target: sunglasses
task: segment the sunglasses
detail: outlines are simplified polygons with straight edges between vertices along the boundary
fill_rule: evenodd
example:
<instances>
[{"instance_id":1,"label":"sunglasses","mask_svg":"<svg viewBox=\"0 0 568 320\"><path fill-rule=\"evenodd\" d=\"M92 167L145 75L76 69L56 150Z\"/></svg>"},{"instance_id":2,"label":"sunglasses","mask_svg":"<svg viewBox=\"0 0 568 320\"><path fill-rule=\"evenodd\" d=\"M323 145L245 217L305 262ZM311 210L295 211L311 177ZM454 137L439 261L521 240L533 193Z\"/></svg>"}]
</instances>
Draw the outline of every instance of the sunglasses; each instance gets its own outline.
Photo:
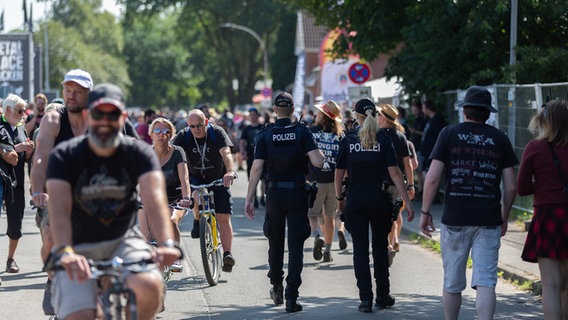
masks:
<instances>
[{"instance_id":1,"label":"sunglasses","mask_svg":"<svg viewBox=\"0 0 568 320\"><path fill-rule=\"evenodd\" d=\"M91 118L97 121L101 120L106 116L109 121L118 121L121 116L122 116L122 112L118 110L116 110L109 112L105 112L100 110L96 108L90 110L90 112Z\"/></svg>"},{"instance_id":2,"label":"sunglasses","mask_svg":"<svg viewBox=\"0 0 568 320\"><path fill-rule=\"evenodd\" d=\"M152 132L156 134L160 134L161 133L165 135L170 134L170 129L166 128L161 129L159 128L154 128Z\"/></svg>"},{"instance_id":3,"label":"sunglasses","mask_svg":"<svg viewBox=\"0 0 568 320\"><path fill-rule=\"evenodd\" d=\"M17 111L19 115L20 115L24 114L25 110L26 109L21 109L17 110L14 111Z\"/></svg>"},{"instance_id":4,"label":"sunglasses","mask_svg":"<svg viewBox=\"0 0 568 320\"><path fill-rule=\"evenodd\" d=\"M191 129L203 127L205 124L206 123L198 123L200 124L193 125L189 125L189 126Z\"/></svg>"}]
</instances>

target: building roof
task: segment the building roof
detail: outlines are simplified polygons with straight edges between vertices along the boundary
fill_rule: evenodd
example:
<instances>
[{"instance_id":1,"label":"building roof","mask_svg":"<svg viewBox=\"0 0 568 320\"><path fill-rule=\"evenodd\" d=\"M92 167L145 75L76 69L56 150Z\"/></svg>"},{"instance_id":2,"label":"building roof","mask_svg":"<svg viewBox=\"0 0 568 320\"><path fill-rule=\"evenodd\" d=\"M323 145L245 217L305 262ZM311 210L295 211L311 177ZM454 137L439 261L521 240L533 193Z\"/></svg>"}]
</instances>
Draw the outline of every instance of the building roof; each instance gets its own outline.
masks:
<instances>
[{"instance_id":1,"label":"building roof","mask_svg":"<svg viewBox=\"0 0 568 320\"><path fill-rule=\"evenodd\" d=\"M315 25L315 18L306 12L304 11L299 11L297 15L296 45L296 54L302 51L309 52L319 52L321 43L323 39L329 31L328 27Z\"/></svg>"}]
</instances>

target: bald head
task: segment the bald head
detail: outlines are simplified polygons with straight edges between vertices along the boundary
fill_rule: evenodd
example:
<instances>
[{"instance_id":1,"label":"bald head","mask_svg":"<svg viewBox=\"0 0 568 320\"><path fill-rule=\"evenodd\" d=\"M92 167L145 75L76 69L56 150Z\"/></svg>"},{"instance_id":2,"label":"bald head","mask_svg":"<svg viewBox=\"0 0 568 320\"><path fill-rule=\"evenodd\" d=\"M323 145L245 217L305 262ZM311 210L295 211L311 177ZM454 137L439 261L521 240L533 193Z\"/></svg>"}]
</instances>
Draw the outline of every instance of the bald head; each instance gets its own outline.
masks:
<instances>
[{"instance_id":1,"label":"bald head","mask_svg":"<svg viewBox=\"0 0 568 320\"><path fill-rule=\"evenodd\" d=\"M200 109L195 109L190 111L188 118L187 123L193 135L197 138L204 138L206 135L206 125L208 124L208 120L206 119L205 115Z\"/></svg>"}]
</instances>

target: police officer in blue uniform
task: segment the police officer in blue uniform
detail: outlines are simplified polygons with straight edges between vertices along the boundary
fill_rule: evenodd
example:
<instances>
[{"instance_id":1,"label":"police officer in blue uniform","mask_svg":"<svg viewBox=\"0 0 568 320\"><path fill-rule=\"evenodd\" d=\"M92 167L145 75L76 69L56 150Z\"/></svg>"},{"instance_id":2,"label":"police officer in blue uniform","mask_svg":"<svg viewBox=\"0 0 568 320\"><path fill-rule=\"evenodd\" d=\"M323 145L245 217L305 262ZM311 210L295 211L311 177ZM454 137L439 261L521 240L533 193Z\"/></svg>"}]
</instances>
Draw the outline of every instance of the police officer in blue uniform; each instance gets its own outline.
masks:
<instances>
[{"instance_id":1,"label":"police officer in blue uniform","mask_svg":"<svg viewBox=\"0 0 568 320\"><path fill-rule=\"evenodd\" d=\"M252 220L255 214L253 204L253 200L264 165L267 164L267 173L266 210L264 226L264 232L269 242L269 271L268 276L273 286L270 291L270 296L276 305L284 304L283 271L284 245L286 222L288 226L288 246L289 256L287 282L285 293L287 312L296 312L302 310L302 306L297 302L303 264L303 253L304 241L310 236L310 229L308 217L308 198L305 187L308 159L314 167L322 168L324 158L323 154L318 148L311 133L305 125L291 122L293 110L293 99L290 94L283 92L276 96L274 102L274 110L278 118L273 126L269 126L262 130L259 135L249 182L245 205L245 215Z\"/></svg>"},{"instance_id":2,"label":"police officer in blue uniform","mask_svg":"<svg viewBox=\"0 0 568 320\"><path fill-rule=\"evenodd\" d=\"M340 144L336 165L334 184L339 210L343 212L345 220L345 227L351 233L353 241L353 253L354 269L361 302L359 306L359 312L372 312L373 300L373 295L369 261L369 224L372 232L372 241L374 272L377 290L376 305L382 309L394 305L395 300L390 294L387 246L388 242L388 234L391 230L393 205L387 192L388 185L387 176L391 178L400 194L407 204L408 221L412 221L414 217L412 205L408 197L402 175L397 163L396 155L391 139L386 135L378 133L378 126L376 118L377 111L373 101L365 98L357 102L354 110L357 118L357 122L363 125L350 130ZM343 179L348 174L347 195L343 193Z\"/></svg>"}]
</instances>

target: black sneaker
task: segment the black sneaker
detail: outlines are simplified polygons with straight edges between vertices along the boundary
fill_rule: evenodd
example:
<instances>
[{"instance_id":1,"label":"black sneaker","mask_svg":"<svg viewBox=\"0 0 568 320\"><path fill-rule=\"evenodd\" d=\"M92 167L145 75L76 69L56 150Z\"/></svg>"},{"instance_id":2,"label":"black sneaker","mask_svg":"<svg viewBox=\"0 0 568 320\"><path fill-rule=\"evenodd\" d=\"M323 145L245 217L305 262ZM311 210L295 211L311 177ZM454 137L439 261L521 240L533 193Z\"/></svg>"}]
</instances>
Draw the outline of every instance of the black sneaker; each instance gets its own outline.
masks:
<instances>
[{"instance_id":1,"label":"black sneaker","mask_svg":"<svg viewBox=\"0 0 568 320\"><path fill-rule=\"evenodd\" d=\"M222 271L225 272L229 273L232 272L232 269L235 264L235 260L231 254L230 252L225 252L223 256L223 262Z\"/></svg>"},{"instance_id":2,"label":"black sneaker","mask_svg":"<svg viewBox=\"0 0 568 320\"><path fill-rule=\"evenodd\" d=\"M324 240L318 237L314 242L313 256L316 261L317 261L321 260L323 256L322 249L324 245Z\"/></svg>"},{"instance_id":3,"label":"black sneaker","mask_svg":"<svg viewBox=\"0 0 568 320\"><path fill-rule=\"evenodd\" d=\"M285 310L290 313L302 311L303 308L301 304L298 303L296 299L290 299L286 300L286 306Z\"/></svg>"},{"instance_id":4,"label":"black sneaker","mask_svg":"<svg viewBox=\"0 0 568 320\"><path fill-rule=\"evenodd\" d=\"M191 232L191 238L198 239L200 235L200 227L199 220L195 220L194 218L193 227L193 228Z\"/></svg>"},{"instance_id":5,"label":"black sneaker","mask_svg":"<svg viewBox=\"0 0 568 320\"><path fill-rule=\"evenodd\" d=\"M44 295L42 303L42 307L45 315L55 315L55 311L53 306L51 302L51 289L52 281L48 279L44 289Z\"/></svg>"},{"instance_id":6,"label":"black sneaker","mask_svg":"<svg viewBox=\"0 0 568 320\"><path fill-rule=\"evenodd\" d=\"M323 262L332 262L333 260L333 258L330 252L324 252L323 255Z\"/></svg>"},{"instance_id":7,"label":"black sneaker","mask_svg":"<svg viewBox=\"0 0 568 320\"><path fill-rule=\"evenodd\" d=\"M385 298L381 298L377 297L376 302L376 307L382 309L393 306L395 303L395 298L389 294Z\"/></svg>"},{"instance_id":8,"label":"black sneaker","mask_svg":"<svg viewBox=\"0 0 568 320\"><path fill-rule=\"evenodd\" d=\"M365 301L361 301L361 302L358 308L360 312L363 312L368 313L372 312L372 300L367 300Z\"/></svg>"},{"instance_id":9,"label":"black sneaker","mask_svg":"<svg viewBox=\"0 0 568 320\"><path fill-rule=\"evenodd\" d=\"M275 305L281 305L284 303L283 292L283 287L274 285L270 290L270 297L273 301Z\"/></svg>"},{"instance_id":10,"label":"black sneaker","mask_svg":"<svg viewBox=\"0 0 568 320\"><path fill-rule=\"evenodd\" d=\"M343 232L344 231L338 231L337 233L339 240L339 246L340 250L343 250L347 248L347 244L345 236Z\"/></svg>"}]
</instances>

